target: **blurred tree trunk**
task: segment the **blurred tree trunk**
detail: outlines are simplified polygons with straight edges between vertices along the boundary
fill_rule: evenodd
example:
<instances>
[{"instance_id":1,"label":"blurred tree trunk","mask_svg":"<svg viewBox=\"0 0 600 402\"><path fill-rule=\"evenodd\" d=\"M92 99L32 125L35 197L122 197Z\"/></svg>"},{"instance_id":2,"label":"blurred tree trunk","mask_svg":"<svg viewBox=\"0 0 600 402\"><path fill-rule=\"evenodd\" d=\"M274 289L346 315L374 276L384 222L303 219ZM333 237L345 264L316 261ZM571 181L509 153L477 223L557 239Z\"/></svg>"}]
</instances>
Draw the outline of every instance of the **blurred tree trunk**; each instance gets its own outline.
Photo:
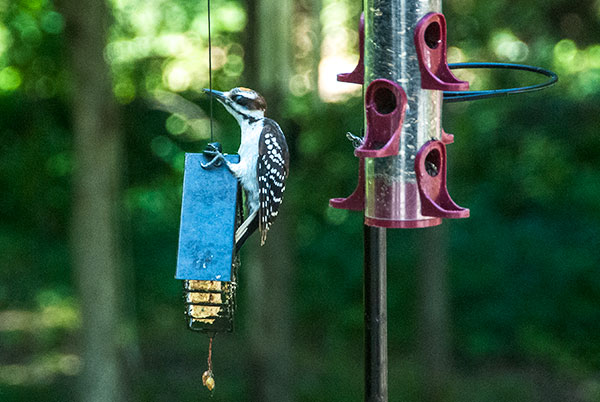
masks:
<instances>
[{"instance_id":1,"label":"blurred tree trunk","mask_svg":"<svg viewBox=\"0 0 600 402\"><path fill-rule=\"evenodd\" d=\"M288 203L284 201L279 216L269 232L265 246L260 247L257 240L258 234L246 247L246 269L241 269L245 273L248 289L248 323L252 373L252 385L251 400L263 402L287 402L293 400L292 366L291 362L292 334L291 312L293 271L294 272L290 231L292 216ZM293 4L291 0L248 0L247 5L248 19L246 48L246 79L248 84L264 96L268 103L267 116L277 121L281 126L289 142L292 135L282 113L282 106L288 93L292 40Z\"/></svg>"},{"instance_id":2,"label":"blurred tree trunk","mask_svg":"<svg viewBox=\"0 0 600 402\"><path fill-rule=\"evenodd\" d=\"M282 103L288 93L289 83L291 72L291 64L293 44L293 0L257 0L255 13L257 18L255 22L257 30L255 40L255 51L257 56L254 57L256 71L255 76L258 86L258 90L265 95L269 106L267 113L272 118L282 121Z\"/></svg>"},{"instance_id":3,"label":"blurred tree trunk","mask_svg":"<svg viewBox=\"0 0 600 402\"><path fill-rule=\"evenodd\" d=\"M446 390L449 380L451 366L449 334L448 258L447 254L448 244L448 221L439 226L420 230L417 238L419 243L418 283L419 289L419 353L422 370L423 402L441 402L446 400Z\"/></svg>"},{"instance_id":4,"label":"blurred tree trunk","mask_svg":"<svg viewBox=\"0 0 600 402\"><path fill-rule=\"evenodd\" d=\"M59 6L67 20L67 46L70 53L73 82L72 116L73 120L75 161L72 230L72 255L81 308L82 320L81 340L83 367L80 377L81 400L87 402L119 402L124 400L121 374L119 366L119 351L118 332L121 327L118 272L121 266L121 257L119 247L119 221L120 179L122 172L122 133L120 127L118 107L113 97L109 70L104 58L104 51L110 14L105 2L96 0L61 0Z\"/></svg>"},{"instance_id":5,"label":"blurred tree trunk","mask_svg":"<svg viewBox=\"0 0 600 402\"><path fill-rule=\"evenodd\" d=\"M314 102L321 102L319 94L319 67L321 59L322 28L321 20L322 0L312 0L310 3L311 10L312 30L314 34L313 41L313 62L311 75L311 87L313 91Z\"/></svg>"}]
</instances>

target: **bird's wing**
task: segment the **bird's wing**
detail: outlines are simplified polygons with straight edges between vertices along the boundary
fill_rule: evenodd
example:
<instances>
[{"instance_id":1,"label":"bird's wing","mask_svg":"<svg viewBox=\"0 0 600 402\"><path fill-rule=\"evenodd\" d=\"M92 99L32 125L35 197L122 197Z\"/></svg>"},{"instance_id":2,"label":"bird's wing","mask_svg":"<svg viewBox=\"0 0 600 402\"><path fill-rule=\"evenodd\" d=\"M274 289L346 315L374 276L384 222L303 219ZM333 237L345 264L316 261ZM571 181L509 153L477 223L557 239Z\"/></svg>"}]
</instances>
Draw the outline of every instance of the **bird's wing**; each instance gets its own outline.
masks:
<instances>
[{"instance_id":1,"label":"bird's wing","mask_svg":"<svg viewBox=\"0 0 600 402\"><path fill-rule=\"evenodd\" d=\"M257 174L259 185L259 228L261 236L261 246L265 242L268 229L276 217L282 201L283 193L285 189L285 181L288 175L289 169L289 156L288 147L282 131L275 121L268 119L264 119L264 124L262 132L259 139L259 151L257 169Z\"/></svg>"}]
</instances>

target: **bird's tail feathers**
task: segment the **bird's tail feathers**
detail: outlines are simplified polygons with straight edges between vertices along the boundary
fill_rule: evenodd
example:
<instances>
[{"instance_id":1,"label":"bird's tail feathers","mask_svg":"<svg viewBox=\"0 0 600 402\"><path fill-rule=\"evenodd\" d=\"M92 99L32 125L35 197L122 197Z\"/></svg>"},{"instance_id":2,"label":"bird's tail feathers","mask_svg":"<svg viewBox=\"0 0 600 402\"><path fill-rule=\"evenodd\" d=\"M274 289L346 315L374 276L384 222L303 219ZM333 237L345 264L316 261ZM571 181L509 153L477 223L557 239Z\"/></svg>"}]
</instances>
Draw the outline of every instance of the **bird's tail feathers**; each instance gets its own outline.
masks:
<instances>
[{"instance_id":1,"label":"bird's tail feathers","mask_svg":"<svg viewBox=\"0 0 600 402\"><path fill-rule=\"evenodd\" d=\"M258 227L258 211L254 211L237 229L235 235L235 240L236 252L240 250L242 246L248 238ZM261 236L261 245L264 243Z\"/></svg>"}]
</instances>

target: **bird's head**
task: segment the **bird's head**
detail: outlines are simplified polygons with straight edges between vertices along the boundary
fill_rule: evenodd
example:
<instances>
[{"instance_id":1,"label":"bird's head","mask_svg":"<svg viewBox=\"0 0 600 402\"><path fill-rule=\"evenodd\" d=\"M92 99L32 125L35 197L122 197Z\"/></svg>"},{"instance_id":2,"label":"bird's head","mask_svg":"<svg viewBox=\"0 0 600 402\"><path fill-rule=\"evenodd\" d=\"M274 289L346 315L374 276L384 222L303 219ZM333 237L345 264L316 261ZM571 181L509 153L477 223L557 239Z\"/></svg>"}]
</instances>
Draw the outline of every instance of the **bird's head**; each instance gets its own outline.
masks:
<instances>
[{"instance_id":1,"label":"bird's head","mask_svg":"<svg viewBox=\"0 0 600 402\"><path fill-rule=\"evenodd\" d=\"M263 118L266 108L266 101L262 96L255 91L244 87L237 87L225 92L214 90L204 89L204 92L215 97L221 104L223 104L227 111L235 117L239 123L247 119L254 120Z\"/></svg>"}]
</instances>

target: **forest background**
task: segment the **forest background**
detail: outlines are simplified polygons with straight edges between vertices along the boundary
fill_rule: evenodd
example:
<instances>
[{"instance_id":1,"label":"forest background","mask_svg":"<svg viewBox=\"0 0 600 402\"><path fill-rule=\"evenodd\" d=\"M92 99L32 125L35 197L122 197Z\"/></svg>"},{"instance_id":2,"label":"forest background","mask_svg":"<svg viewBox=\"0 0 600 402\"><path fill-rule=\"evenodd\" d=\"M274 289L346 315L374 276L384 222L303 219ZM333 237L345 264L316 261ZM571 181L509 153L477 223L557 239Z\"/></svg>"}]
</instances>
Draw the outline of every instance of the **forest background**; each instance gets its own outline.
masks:
<instances>
[{"instance_id":1,"label":"forest background","mask_svg":"<svg viewBox=\"0 0 600 402\"><path fill-rule=\"evenodd\" d=\"M362 123L361 87L335 82L335 74L352 70L357 58L357 25L362 2L346 0L212 0L213 85L221 90L247 85L266 95L270 115L281 123L291 148L292 164L283 209L263 249L254 238L243 250L235 333L216 336L213 354L216 386L212 399L199 380L206 367L207 337L185 330L180 282L173 279L176 261L184 153L201 151L210 139L209 104L201 89L208 86L207 1L169 0L0 0L0 401L262 401L361 401L363 385L362 214L328 208L328 198L350 195L356 183L357 162L345 132L361 133ZM443 402L600 401L600 1L446 0L443 10L448 20L449 61L493 61L527 63L555 70L561 78L556 87L534 94L444 106L444 129L456 136L449 149L449 191L459 205L470 208L472 217L424 230L390 230L388 234L390 400ZM538 78L528 75L467 70L456 73L477 89L524 85ZM215 103L214 135L228 153L236 150L240 132L233 118Z\"/></svg>"}]
</instances>

